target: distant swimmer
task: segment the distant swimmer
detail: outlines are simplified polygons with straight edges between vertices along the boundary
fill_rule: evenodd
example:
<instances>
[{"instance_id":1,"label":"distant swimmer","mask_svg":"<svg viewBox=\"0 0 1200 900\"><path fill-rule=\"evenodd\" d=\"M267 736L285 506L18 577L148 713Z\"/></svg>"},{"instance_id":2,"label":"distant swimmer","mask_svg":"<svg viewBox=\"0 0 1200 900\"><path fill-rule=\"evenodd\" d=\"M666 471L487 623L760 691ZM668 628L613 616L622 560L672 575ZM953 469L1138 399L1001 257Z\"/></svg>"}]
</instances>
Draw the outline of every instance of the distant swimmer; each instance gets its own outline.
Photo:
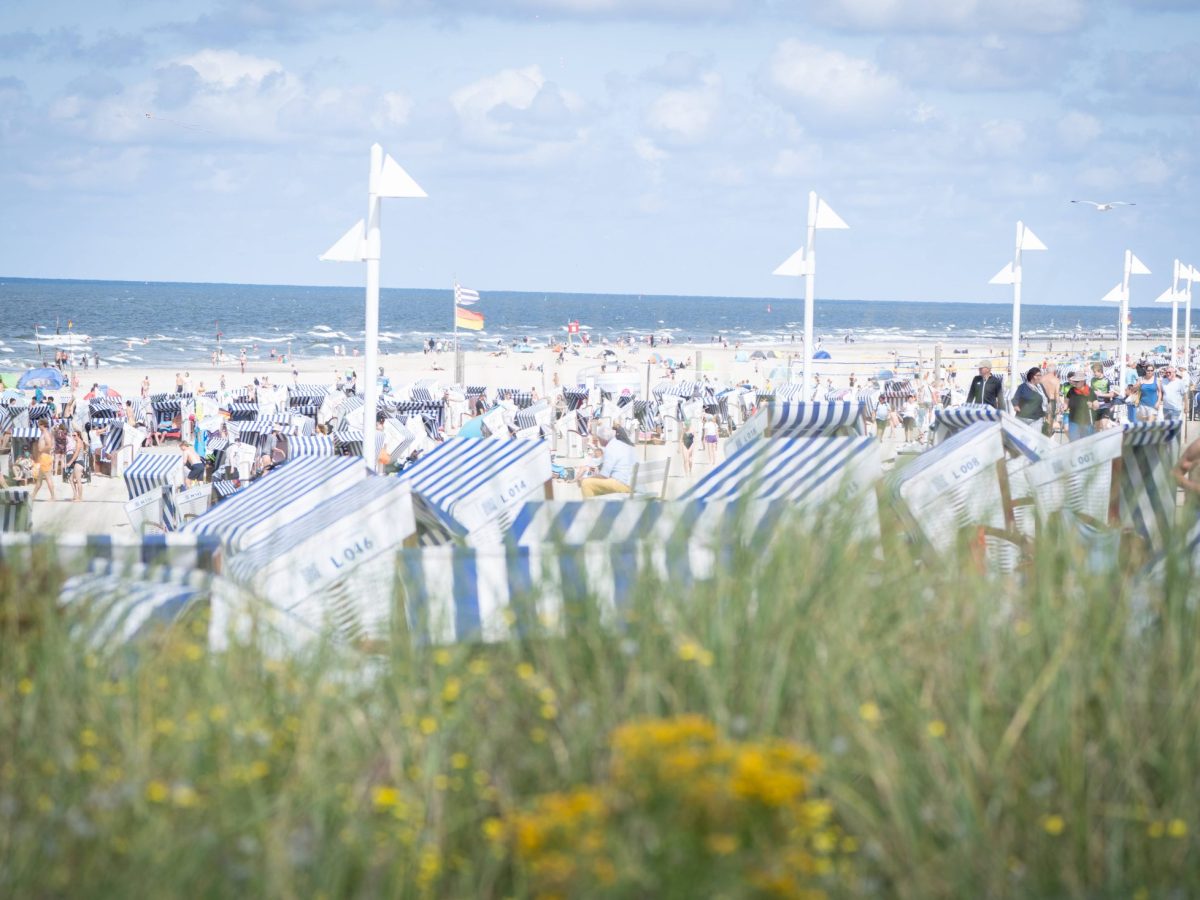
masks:
<instances>
[{"instance_id":1,"label":"distant swimmer","mask_svg":"<svg viewBox=\"0 0 1200 900\"><path fill-rule=\"evenodd\" d=\"M1080 203L1092 205L1099 212L1110 211L1117 206L1133 206L1137 203L1122 201L1115 201L1101 202L1090 200L1071 200L1070 203Z\"/></svg>"}]
</instances>

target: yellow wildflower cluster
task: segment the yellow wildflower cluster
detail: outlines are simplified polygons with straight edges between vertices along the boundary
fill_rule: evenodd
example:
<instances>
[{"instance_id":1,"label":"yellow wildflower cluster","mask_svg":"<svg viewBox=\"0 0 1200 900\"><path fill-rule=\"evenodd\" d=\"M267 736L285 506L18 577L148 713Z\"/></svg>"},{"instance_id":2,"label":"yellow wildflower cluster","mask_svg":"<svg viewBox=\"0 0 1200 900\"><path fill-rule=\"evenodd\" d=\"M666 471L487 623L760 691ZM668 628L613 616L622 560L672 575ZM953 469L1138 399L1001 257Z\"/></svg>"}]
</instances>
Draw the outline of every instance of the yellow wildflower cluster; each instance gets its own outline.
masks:
<instances>
[{"instance_id":1,"label":"yellow wildflower cluster","mask_svg":"<svg viewBox=\"0 0 1200 900\"><path fill-rule=\"evenodd\" d=\"M615 895L627 889L655 892L647 873L672 872L674 890L681 872L703 892L723 885L753 885L761 896L820 897L822 881L838 874L840 861L857 845L835 825L832 804L812 795L811 780L820 767L818 757L800 746L780 741L740 742L724 738L712 722L698 715L630 722L613 732L611 776L595 786L541 796L529 809L484 824L484 833L496 846L509 849L536 896L569 896L610 884ZM639 878L637 883L624 884L624 878Z\"/></svg>"}]
</instances>

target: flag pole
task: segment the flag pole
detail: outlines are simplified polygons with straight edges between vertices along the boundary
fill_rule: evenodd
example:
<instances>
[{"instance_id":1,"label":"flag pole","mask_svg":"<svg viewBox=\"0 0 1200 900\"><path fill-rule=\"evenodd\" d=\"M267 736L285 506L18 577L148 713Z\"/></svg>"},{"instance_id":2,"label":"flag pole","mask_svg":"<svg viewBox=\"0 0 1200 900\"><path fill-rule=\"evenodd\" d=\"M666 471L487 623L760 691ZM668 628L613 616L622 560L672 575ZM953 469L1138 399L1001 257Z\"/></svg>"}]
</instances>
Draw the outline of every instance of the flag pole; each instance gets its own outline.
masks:
<instances>
[{"instance_id":1,"label":"flag pole","mask_svg":"<svg viewBox=\"0 0 1200 900\"><path fill-rule=\"evenodd\" d=\"M1017 358L1019 347L1021 304L1022 274L1022 259L1021 255L1024 232L1023 222L1019 220L1016 226L1016 242L1013 273L1013 296L1012 335L1010 352L1009 381L1007 392L1015 391L1018 381Z\"/></svg>"},{"instance_id":2,"label":"flag pole","mask_svg":"<svg viewBox=\"0 0 1200 900\"><path fill-rule=\"evenodd\" d=\"M805 305L804 338L803 395L804 401L812 401L810 373L815 374L812 358L814 351L814 334L815 260L815 237L818 199L815 191L810 191L809 198L807 228L807 249L806 258L809 264L805 280Z\"/></svg>"},{"instance_id":3,"label":"flag pole","mask_svg":"<svg viewBox=\"0 0 1200 900\"><path fill-rule=\"evenodd\" d=\"M454 323L454 351L456 363L458 358L458 329L457 308L458 284L455 277L453 284L452 297L452 311Z\"/></svg>"}]
</instances>

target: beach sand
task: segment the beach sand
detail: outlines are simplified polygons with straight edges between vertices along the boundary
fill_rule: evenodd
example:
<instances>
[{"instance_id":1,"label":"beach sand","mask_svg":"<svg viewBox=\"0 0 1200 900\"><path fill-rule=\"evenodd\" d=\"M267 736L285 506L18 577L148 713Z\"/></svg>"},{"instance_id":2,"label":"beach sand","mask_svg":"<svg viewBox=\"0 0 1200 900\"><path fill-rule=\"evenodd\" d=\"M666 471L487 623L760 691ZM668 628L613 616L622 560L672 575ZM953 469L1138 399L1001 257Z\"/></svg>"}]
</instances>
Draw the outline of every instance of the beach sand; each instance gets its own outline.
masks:
<instances>
[{"instance_id":1,"label":"beach sand","mask_svg":"<svg viewBox=\"0 0 1200 900\"><path fill-rule=\"evenodd\" d=\"M797 375L801 364L798 353L787 344L733 347L694 343L659 346L655 352L643 346L636 351L614 347L617 357L605 363L605 345L593 345L557 364L555 352L547 348L499 356L477 351L465 353L464 383L537 391L538 397L555 394L555 375L565 387L582 383L589 374L621 370L645 390L667 376L663 364L646 364L651 351L692 364L676 374L676 380L707 378L723 383L748 382L761 386L787 366L791 355ZM47 532L132 533L123 508L128 499L123 479L94 474L81 503L70 502L70 486L56 479L57 501L51 502L44 487L33 505L33 530ZM236 389L266 376L272 384L333 384L339 372L357 371L362 391L363 357L330 356L281 362L249 361L243 374L236 359L219 367L196 367L186 370L195 389L216 390L223 375L227 389ZM832 344L825 347L834 358L814 364L823 384L828 379L834 387L846 387L852 374L860 386L881 368L895 369L898 375L913 371L919 359L925 371L932 371L934 344L910 342L885 347L877 343ZM185 370L105 367L78 371L80 396L96 382L127 396L139 396L143 377L149 376L152 392L174 392L176 372ZM407 353L380 356L379 363L394 387L433 377L446 384L454 382L454 354L448 352L439 354ZM941 348L942 367L957 370L957 383L965 388L981 359L992 358L996 372L1007 371L1007 348L992 344L964 342ZM676 497L712 468L697 447L692 477L684 477L679 445L638 444L638 459L672 459L667 497ZM1075 357L1085 349L1080 343L1073 355L1061 341L1052 349L1041 341L1026 349L1021 367ZM554 481L556 499L578 499L579 488L571 483ZM779 358L754 361L738 361L739 353L773 350ZM1130 352L1134 357L1158 344L1156 340L1130 341ZM900 440L888 437L883 448L885 461L894 457ZM173 441L161 448L146 448L140 452L180 454ZM559 446L558 461L567 466L580 462ZM719 450L717 464L725 457Z\"/></svg>"}]
</instances>

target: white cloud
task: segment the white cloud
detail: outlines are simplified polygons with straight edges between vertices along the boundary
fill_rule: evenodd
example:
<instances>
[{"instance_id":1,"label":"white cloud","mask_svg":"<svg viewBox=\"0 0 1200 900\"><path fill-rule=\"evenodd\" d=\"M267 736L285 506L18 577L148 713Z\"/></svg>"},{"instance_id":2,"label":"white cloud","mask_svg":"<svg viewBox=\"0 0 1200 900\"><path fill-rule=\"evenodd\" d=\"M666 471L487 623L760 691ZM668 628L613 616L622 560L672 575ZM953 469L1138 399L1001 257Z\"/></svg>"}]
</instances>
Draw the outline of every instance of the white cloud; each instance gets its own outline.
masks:
<instances>
[{"instance_id":1,"label":"white cloud","mask_svg":"<svg viewBox=\"0 0 1200 900\"><path fill-rule=\"evenodd\" d=\"M635 140L633 146L635 152L639 158L648 163L657 164L662 162L669 158L669 154L657 146L652 140L642 137Z\"/></svg>"},{"instance_id":2,"label":"white cloud","mask_svg":"<svg viewBox=\"0 0 1200 900\"><path fill-rule=\"evenodd\" d=\"M706 136L710 131L721 110L723 85L719 76L710 73L702 77L700 86L693 89L677 89L664 92L650 106L646 115L647 126L668 138L686 142L695 142Z\"/></svg>"},{"instance_id":3,"label":"white cloud","mask_svg":"<svg viewBox=\"0 0 1200 900\"><path fill-rule=\"evenodd\" d=\"M274 60L251 56L228 50L205 49L195 54L175 59L171 63L192 68L205 83L227 89L233 89L243 85L258 86L270 75L285 75L282 65Z\"/></svg>"},{"instance_id":4,"label":"white cloud","mask_svg":"<svg viewBox=\"0 0 1200 900\"><path fill-rule=\"evenodd\" d=\"M981 157L1008 157L1018 155L1027 145L1027 132L1024 124L1020 121L1012 119L992 119L984 121L978 125L974 143L976 154Z\"/></svg>"},{"instance_id":5,"label":"white cloud","mask_svg":"<svg viewBox=\"0 0 1200 900\"><path fill-rule=\"evenodd\" d=\"M585 137L585 132L579 120L584 103L578 96L546 80L540 66L533 65L518 69L506 69L458 89L450 95L450 102L457 115L461 134L467 143L484 150L515 153L546 152L556 147L560 149Z\"/></svg>"},{"instance_id":6,"label":"white cloud","mask_svg":"<svg viewBox=\"0 0 1200 900\"><path fill-rule=\"evenodd\" d=\"M1076 30L1084 24L1087 12L1084 0L821 0L816 9L818 17L839 27L870 31L975 31L996 28L1012 31L1038 33L1058 33Z\"/></svg>"},{"instance_id":7,"label":"white cloud","mask_svg":"<svg viewBox=\"0 0 1200 900\"><path fill-rule=\"evenodd\" d=\"M777 100L792 109L802 118L811 117L830 122L865 124L893 119L909 101L905 90L897 78L881 71L872 61L790 38L779 45L769 61L767 75L767 88Z\"/></svg>"}]
</instances>

